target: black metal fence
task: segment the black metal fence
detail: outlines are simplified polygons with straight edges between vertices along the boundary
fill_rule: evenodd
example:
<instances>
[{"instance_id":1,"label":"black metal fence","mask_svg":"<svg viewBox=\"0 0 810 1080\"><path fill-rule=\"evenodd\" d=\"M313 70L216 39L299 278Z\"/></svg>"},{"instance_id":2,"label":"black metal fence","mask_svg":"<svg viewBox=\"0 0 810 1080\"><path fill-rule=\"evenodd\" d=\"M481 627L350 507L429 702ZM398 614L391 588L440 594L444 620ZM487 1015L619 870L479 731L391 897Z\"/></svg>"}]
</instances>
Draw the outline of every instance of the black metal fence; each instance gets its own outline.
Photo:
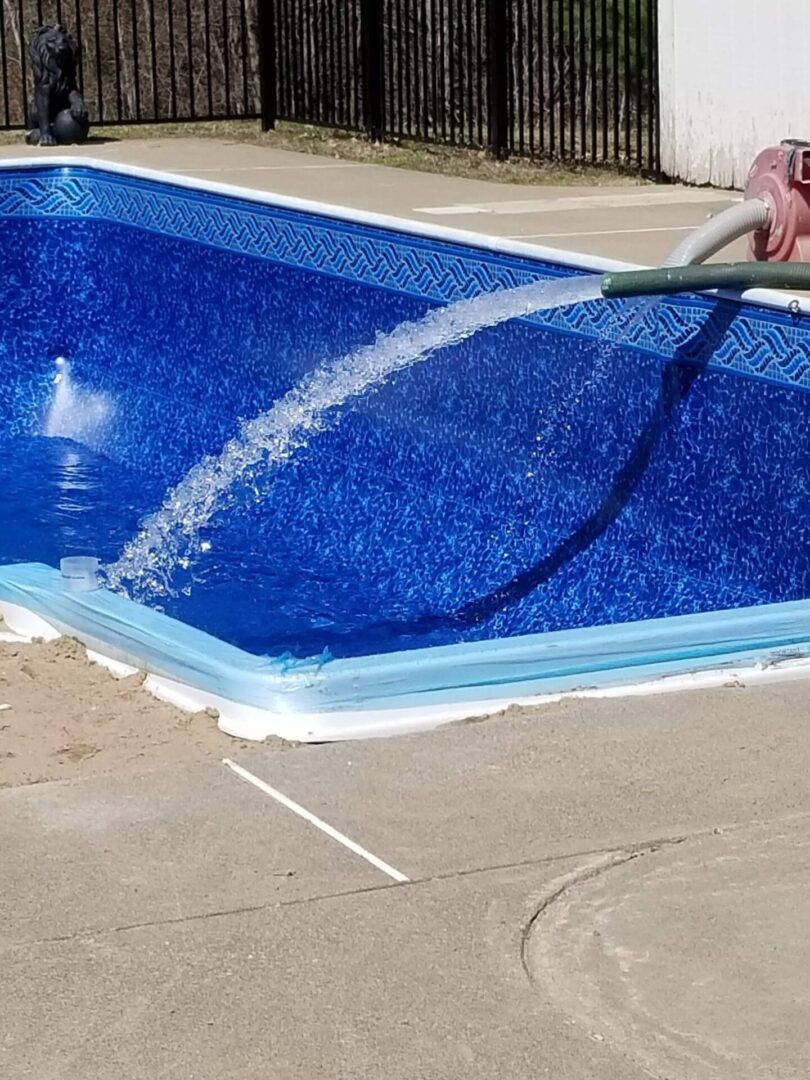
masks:
<instances>
[{"instance_id":1,"label":"black metal fence","mask_svg":"<svg viewBox=\"0 0 810 1080\"><path fill-rule=\"evenodd\" d=\"M499 157L511 154L582 163L611 164L656 174L659 165L657 0L272 0L267 13L273 23L272 84L264 117L268 127L278 118L363 130L374 137L404 138L489 149Z\"/></svg>"},{"instance_id":2,"label":"black metal fence","mask_svg":"<svg viewBox=\"0 0 810 1080\"><path fill-rule=\"evenodd\" d=\"M514 154L548 160L617 165L656 174L659 166L657 0L0 0L0 56L2 60L0 127L22 126L31 89L25 47L36 25L63 20L81 43L81 84L95 124L262 117L267 128L280 119L333 126L367 133L376 138L402 138L489 149L499 157Z\"/></svg>"}]
</instances>

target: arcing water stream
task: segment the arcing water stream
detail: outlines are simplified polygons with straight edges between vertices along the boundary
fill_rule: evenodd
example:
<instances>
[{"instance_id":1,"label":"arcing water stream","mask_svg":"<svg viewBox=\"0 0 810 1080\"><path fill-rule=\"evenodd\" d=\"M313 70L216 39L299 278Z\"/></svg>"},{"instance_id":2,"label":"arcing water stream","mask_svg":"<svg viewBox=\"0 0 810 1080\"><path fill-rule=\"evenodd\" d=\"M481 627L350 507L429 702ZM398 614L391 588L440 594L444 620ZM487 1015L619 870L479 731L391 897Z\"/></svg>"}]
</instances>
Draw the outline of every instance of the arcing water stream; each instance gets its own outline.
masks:
<instances>
[{"instance_id":1,"label":"arcing water stream","mask_svg":"<svg viewBox=\"0 0 810 1080\"><path fill-rule=\"evenodd\" d=\"M480 330L534 312L588 301L601 297L601 276L587 276L539 281L511 289L486 294L432 311L421 320L406 322L374 342L338 360L320 366L258 417L242 422L239 434L228 442L218 456L204 456L168 494L159 510L147 519L139 533L126 544L119 559L105 569L108 585L142 597L168 594L173 573L199 551L201 531L226 504L229 491L245 476L258 468L265 472L282 464L307 443L312 434L324 428L341 405L385 381L390 375L425 359L438 350L463 341Z\"/></svg>"}]
</instances>

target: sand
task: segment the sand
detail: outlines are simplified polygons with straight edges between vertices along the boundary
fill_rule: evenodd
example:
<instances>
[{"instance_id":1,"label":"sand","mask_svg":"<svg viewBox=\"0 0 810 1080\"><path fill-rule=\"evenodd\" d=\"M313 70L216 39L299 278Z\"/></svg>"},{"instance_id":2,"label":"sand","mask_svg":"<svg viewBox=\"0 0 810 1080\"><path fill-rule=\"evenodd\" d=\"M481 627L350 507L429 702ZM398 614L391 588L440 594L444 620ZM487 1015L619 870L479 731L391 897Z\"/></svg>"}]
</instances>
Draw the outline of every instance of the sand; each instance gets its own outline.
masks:
<instances>
[{"instance_id":1,"label":"sand","mask_svg":"<svg viewBox=\"0 0 810 1080\"><path fill-rule=\"evenodd\" d=\"M188 714L157 700L141 686L142 676L117 680L99 665L90 662L80 642L64 637L46 644L0 644L0 707L0 736L0 788L116 770L128 764L141 765L226 757L239 743L218 731L215 718L204 713Z\"/></svg>"}]
</instances>

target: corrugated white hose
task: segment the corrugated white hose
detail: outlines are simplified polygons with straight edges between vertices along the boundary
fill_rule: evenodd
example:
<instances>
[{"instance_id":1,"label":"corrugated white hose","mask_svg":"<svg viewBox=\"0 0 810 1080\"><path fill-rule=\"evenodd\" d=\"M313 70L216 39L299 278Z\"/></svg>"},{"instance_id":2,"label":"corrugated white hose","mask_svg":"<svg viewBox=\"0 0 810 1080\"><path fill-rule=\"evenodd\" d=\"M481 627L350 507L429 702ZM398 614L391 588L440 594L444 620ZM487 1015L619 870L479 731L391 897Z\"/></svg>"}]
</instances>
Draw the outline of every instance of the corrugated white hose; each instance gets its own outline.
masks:
<instances>
[{"instance_id":1,"label":"corrugated white hose","mask_svg":"<svg viewBox=\"0 0 810 1080\"><path fill-rule=\"evenodd\" d=\"M771 214L770 206L763 199L753 198L735 204L709 220L705 224L688 235L665 259L662 266L669 267L700 264L735 240L768 226Z\"/></svg>"}]
</instances>

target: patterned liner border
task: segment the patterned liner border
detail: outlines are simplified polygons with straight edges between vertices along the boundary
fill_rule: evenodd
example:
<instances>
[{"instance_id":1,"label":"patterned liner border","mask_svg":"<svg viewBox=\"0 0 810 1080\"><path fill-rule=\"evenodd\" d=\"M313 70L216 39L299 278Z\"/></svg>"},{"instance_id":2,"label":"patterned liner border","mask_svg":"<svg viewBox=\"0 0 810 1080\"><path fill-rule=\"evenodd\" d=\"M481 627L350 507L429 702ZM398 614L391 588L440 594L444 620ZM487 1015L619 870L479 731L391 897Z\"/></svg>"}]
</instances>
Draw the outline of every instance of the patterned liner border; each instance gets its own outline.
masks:
<instances>
[{"instance_id":1,"label":"patterned liner border","mask_svg":"<svg viewBox=\"0 0 810 1080\"><path fill-rule=\"evenodd\" d=\"M8 169L0 171L0 217L88 219L124 224L178 238L444 303L537 280L577 275L580 271L557 264L502 254L279 207L91 168L44 166L40 169ZM613 342L671 359L678 351L715 369L736 373L799 389L810 389L810 318L733 301L689 296L660 303L641 301L628 319L617 303L589 302L528 317L533 324ZM729 308L730 321L720 333L712 331L707 318L718 306Z\"/></svg>"}]
</instances>

